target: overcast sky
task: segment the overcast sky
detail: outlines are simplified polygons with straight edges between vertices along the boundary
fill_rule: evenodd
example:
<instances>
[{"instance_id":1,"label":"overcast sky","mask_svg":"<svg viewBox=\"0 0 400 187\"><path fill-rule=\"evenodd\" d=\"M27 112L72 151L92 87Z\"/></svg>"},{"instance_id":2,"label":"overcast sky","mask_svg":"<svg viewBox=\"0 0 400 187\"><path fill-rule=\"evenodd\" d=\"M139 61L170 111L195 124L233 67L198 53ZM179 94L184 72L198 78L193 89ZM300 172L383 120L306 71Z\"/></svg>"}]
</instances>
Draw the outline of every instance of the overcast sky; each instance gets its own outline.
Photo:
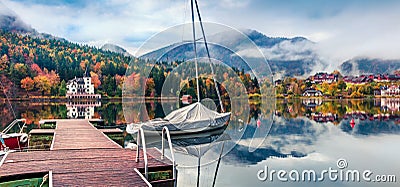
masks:
<instances>
[{"instance_id":1,"label":"overcast sky","mask_svg":"<svg viewBox=\"0 0 400 187\"><path fill-rule=\"evenodd\" d=\"M241 29L254 29L263 33L268 36L283 37L303 36L317 43L322 54L338 60L343 60L358 56L378 57L387 59L400 58L400 1L394 0L268 0L199 0L203 20L215 22ZM3 4L18 14L22 20L41 32L49 33L76 42L100 45L106 42L114 43L122 46L132 53L147 39L158 32L175 25L190 21L190 0L88 0L84 1L66 0L55 1L39 0L2 0Z\"/></svg>"}]
</instances>

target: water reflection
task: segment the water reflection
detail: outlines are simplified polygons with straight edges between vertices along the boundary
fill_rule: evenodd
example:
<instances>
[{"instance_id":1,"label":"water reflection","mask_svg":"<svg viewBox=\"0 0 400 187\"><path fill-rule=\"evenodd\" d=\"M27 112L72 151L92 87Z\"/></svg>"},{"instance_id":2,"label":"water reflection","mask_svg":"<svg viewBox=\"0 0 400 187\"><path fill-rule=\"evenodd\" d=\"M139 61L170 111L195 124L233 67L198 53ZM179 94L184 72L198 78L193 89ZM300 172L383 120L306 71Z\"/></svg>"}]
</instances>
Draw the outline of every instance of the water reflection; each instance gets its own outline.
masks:
<instances>
[{"instance_id":1,"label":"water reflection","mask_svg":"<svg viewBox=\"0 0 400 187\"><path fill-rule=\"evenodd\" d=\"M91 101L73 102L69 102L66 104L67 112L67 117L73 119L92 119L93 115L94 117L95 108L97 107L101 107L101 102L97 100L95 101Z\"/></svg>"},{"instance_id":2,"label":"water reflection","mask_svg":"<svg viewBox=\"0 0 400 187\"><path fill-rule=\"evenodd\" d=\"M311 131L316 124L303 127L304 124L313 121L317 124L331 124L339 127L342 131L365 135L381 133L390 133L395 134L399 132L400 114L400 98L382 98L367 100L324 100L320 98L314 98L312 99L299 99L277 100L275 107L260 108L260 103L254 102L249 104L249 114L248 118L238 110L232 116L230 125L226 129L235 141L242 139L251 139L257 136L261 137L267 133L271 135L276 131L281 135L287 133L292 132L297 130L296 134L305 134L297 129L305 128ZM26 118L28 124L38 125L39 119L64 118L83 118L87 119L96 118L101 118L105 120L105 125L116 126L124 126L126 122L123 111L121 102L89 102L67 103L46 103L14 102L12 105L18 118ZM165 117L163 107L174 109L180 106L173 102L167 103L162 103L155 101L148 102L142 108L147 109L149 118ZM1 129L12 121L14 117L8 103L2 102L0 106L2 108ZM275 115L275 121L270 133L269 130L272 114ZM354 128L351 127L350 122L353 118L355 122ZM132 114L137 114L139 111L131 111ZM136 105L133 101L130 105Z\"/></svg>"},{"instance_id":3,"label":"water reflection","mask_svg":"<svg viewBox=\"0 0 400 187\"><path fill-rule=\"evenodd\" d=\"M175 149L176 153L180 153L181 155L180 164L186 166L193 166L197 167L196 186L206 186L207 183L210 183L207 185L215 184L217 177L220 162L224 151L225 143L229 142L230 138L228 134L222 133L223 132L204 137L198 137L186 138L174 139L173 142L174 146L178 146ZM202 166L208 166L211 160L206 160L207 163L202 162L202 158L209 152L219 152L221 153L217 156L215 155L216 160L218 164L214 170L213 179L211 184L211 180L204 180L200 181L201 173ZM185 163L183 162L193 161L196 163ZM178 169L184 169L180 166L178 166ZM188 178L192 178L194 176L188 176ZM210 173L206 173L206 176L211 174ZM193 157L193 159L187 157Z\"/></svg>"},{"instance_id":4,"label":"water reflection","mask_svg":"<svg viewBox=\"0 0 400 187\"><path fill-rule=\"evenodd\" d=\"M345 132L351 131L354 134L398 133L400 120L400 98L382 98L367 100L324 100L320 98L312 99L299 99L277 100L275 107L260 108L260 104L256 102L250 103L248 118L238 109L232 117L231 122L227 129L231 134L235 140L242 139L251 138L259 132L259 136L265 135L265 131L269 131L269 125L273 113L275 116L275 125L272 127L270 135L278 127L282 128L279 124L287 125L278 132L284 134L302 126L307 119L315 122L318 124L332 124L337 126ZM104 119L106 125L125 125L126 121L124 116L121 102L89 102L67 103L46 103L14 102L12 105L18 118L26 118L28 124L33 124L38 125L39 119L66 118L83 118L87 119L96 118L100 118ZM149 118L165 117L163 107L174 109L180 106L173 102L167 103L162 103L155 101L148 102L142 108L147 109ZM7 102L2 102L0 106L2 108L1 129L7 124L12 121L14 117ZM353 118L355 122L355 127L351 129L350 122ZM139 111L131 111L132 114L137 114ZM312 124L305 128L312 129ZM254 131L249 136L248 131ZM130 105L136 105L133 101Z\"/></svg>"},{"instance_id":5,"label":"water reflection","mask_svg":"<svg viewBox=\"0 0 400 187\"><path fill-rule=\"evenodd\" d=\"M368 169L383 173L393 173L398 174L400 166L397 159L400 155L397 144L400 140L400 98L376 98L378 99L338 100L310 99L294 99L278 100L269 107L261 108L259 102L249 102L249 115L245 115L238 110L232 116L231 121L222 134L228 135L230 139L225 139L219 144L216 140L223 135L218 134L200 138L188 139L184 141L174 141L177 150L182 149L176 154L177 161L181 163L178 173L178 186L196 186L198 177L201 186L212 186L215 177L216 186L263 186L268 185L257 180L256 175L258 169L262 169L266 164L272 167L286 169L314 169L334 166L336 160L342 157L346 158L353 168ZM12 104L18 116L27 118L28 123L35 124L41 119L54 118L67 118L68 110L67 103L31 103L17 102ZM93 108L92 118L101 118L105 120L105 125L124 126L126 122L121 102L105 102ZM179 107L176 103L162 103L154 101L136 108L145 108L150 118L161 117L165 116L162 105L171 109ZM2 125L8 123L13 119L12 112L8 110L8 104L0 103L3 113L1 120ZM198 157L192 156L197 147L201 156L201 168L198 170ZM124 134L125 144L136 141L131 136ZM271 186L293 186L293 183L284 183L274 182ZM343 186L369 186L364 183L357 184L344 182ZM331 182L319 184L315 183L311 185L322 186L332 186ZM310 183L295 183L295 186L311 186ZM127 111L134 115L138 114L138 111ZM349 124L352 119L355 123L354 128ZM223 155L218 166L219 155ZM201 141L204 139L210 140L209 143ZM182 167L190 165L193 167ZM218 173L214 172L218 169Z\"/></svg>"}]
</instances>

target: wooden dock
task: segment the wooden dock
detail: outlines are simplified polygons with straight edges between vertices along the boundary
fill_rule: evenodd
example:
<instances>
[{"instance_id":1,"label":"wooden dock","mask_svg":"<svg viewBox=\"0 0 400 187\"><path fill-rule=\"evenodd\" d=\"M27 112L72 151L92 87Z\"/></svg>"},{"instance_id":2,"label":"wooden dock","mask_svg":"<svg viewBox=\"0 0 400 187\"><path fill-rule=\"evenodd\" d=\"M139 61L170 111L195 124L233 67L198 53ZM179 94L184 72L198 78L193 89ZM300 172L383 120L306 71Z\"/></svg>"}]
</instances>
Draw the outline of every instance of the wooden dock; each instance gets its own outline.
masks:
<instances>
[{"instance_id":1,"label":"wooden dock","mask_svg":"<svg viewBox=\"0 0 400 187\"><path fill-rule=\"evenodd\" d=\"M52 182L53 186L149 186L150 184L139 171L144 171L144 165L143 156L141 153L139 162L135 162L136 150L128 149L123 148L108 138L102 131L97 129L86 120L56 120L56 129L53 130L54 136L51 151L17 152L8 154L0 168L0 182L8 179L20 178L24 175L31 175L34 173L52 173ZM166 159L161 159L161 153L155 148L148 148L147 150L149 171L159 171L172 170L172 162ZM46 130L46 133L51 133L51 130ZM40 133L37 129L34 133Z\"/></svg>"}]
</instances>

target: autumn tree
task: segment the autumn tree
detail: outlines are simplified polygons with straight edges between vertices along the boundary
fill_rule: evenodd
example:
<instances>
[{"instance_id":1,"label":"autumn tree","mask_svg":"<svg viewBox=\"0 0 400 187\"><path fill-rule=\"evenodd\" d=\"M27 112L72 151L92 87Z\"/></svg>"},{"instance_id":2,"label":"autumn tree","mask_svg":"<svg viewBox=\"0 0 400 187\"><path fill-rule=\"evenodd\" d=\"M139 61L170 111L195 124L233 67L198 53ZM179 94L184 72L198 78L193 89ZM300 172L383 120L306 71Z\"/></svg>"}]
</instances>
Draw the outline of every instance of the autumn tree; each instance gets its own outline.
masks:
<instances>
[{"instance_id":1,"label":"autumn tree","mask_svg":"<svg viewBox=\"0 0 400 187\"><path fill-rule=\"evenodd\" d=\"M123 87L122 86L125 80L125 76L116 75L115 77L117 86Z\"/></svg>"},{"instance_id":2,"label":"autumn tree","mask_svg":"<svg viewBox=\"0 0 400 187\"><path fill-rule=\"evenodd\" d=\"M41 68L35 63L34 62L31 66L32 71L38 75L43 73Z\"/></svg>"},{"instance_id":3,"label":"autumn tree","mask_svg":"<svg viewBox=\"0 0 400 187\"><path fill-rule=\"evenodd\" d=\"M155 95L155 83L153 79L154 78L147 78L146 81L146 96L151 96L151 97Z\"/></svg>"},{"instance_id":4,"label":"autumn tree","mask_svg":"<svg viewBox=\"0 0 400 187\"><path fill-rule=\"evenodd\" d=\"M85 60L82 60L80 64L81 69L84 71L86 70L86 66L90 63L89 62L86 58Z\"/></svg>"},{"instance_id":5,"label":"autumn tree","mask_svg":"<svg viewBox=\"0 0 400 187\"><path fill-rule=\"evenodd\" d=\"M0 72L7 68L9 63L8 57L5 53L0 59Z\"/></svg>"},{"instance_id":6,"label":"autumn tree","mask_svg":"<svg viewBox=\"0 0 400 187\"><path fill-rule=\"evenodd\" d=\"M101 84L101 82L99 78L98 74L94 73L96 72L91 71L90 73L91 79L92 84L94 84L94 88L97 89Z\"/></svg>"},{"instance_id":7,"label":"autumn tree","mask_svg":"<svg viewBox=\"0 0 400 187\"><path fill-rule=\"evenodd\" d=\"M21 88L26 89L24 90L29 91L33 90L35 83L33 79L29 77L27 77L21 80Z\"/></svg>"},{"instance_id":8,"label":"autumn tree","mask_svg":"<svg viewBox=\"0 0 400 187\"><path fill-rule=\"evenodd\" d=\"M102 63L98 62L93 66L93 71L96 73L100 73L101 75L101 64Z\"/></svg>"},{"instance_id":9,"label":"autumn tree","mask_svg":"<svg viewBox=\"0 0 400 187\"><path fill-rule=\"evenodd\" d=\"M116 95L120 96L121 98L122 94L123 84L124 84L126 76L125 78L125 76L121 76L117 74L118 75L115 75L116 84L117 86Z\"/></svg>"},{"instance_id":10,"label":"autumn tree","mask_svg":"<svg viewBox=\"0 0 400 187\"><path fill-rule=\"evenodd\" d=\"M337 89L338 87L336 83L331 83L333 84L330 84L327 91L328 95L333 96L337 93Z\"/></svg>"},{"instance_id":11,"label":"autumn tree","mask_svg":"<svg viewBox=\"0 0 400 187\"><path fill-rule=\"evenodd\" d=\"M141 90L142 86L141 85L141 79L140 74L132 73L132 74L126 77L125 80L125 89L128 93L135 94L142 94L140 93L144 90Z\"/></svg>"},{"instance_id":12,"label":"autumn tree","mask_svg":"<svg viewBox=\"0 0 400 187\"><path fill-rule=\"evenodd\" d=\"M321 86L321 91L325 94L330 94L328 93L327 93L329 88L329 84L327 82L323 82Z\"/></svg>"},{"instance_id":13,"label":"autumn tree","mask_svg":"<svg viewBox=\"0 0 400 187\"><path fill-rule=\"evenodd\" d=\"M339 80L338 85L338 89L341 91L345 90L347 86L345 82L343 80Z\"/></svg>"},{"instance_id":14,"label":"autumn tree","mask_svg":"<svg viewBox=\"0 0 400 187\"><path fill-rule=\"evenodd\" d=\"M35 86L38 90L42 92L42 97L45 93L46 94L50 93L51 87L51 83L47 76L43 75L39 75L35 77L34 76L34 80Z\"/></svg>"},{"instance_id":15,"label":"autumn tree","mask_svg":"<svg viewBox=\"0 0 400 187\"><path fill-rule=\"evenodd\" d=\"M53 70L48 73L44 75L47 76L49 81L50 81L50 84L54 87L58 86L59 82L60 84L60 79L58 74Z\"/></svg>"}]
</instances>

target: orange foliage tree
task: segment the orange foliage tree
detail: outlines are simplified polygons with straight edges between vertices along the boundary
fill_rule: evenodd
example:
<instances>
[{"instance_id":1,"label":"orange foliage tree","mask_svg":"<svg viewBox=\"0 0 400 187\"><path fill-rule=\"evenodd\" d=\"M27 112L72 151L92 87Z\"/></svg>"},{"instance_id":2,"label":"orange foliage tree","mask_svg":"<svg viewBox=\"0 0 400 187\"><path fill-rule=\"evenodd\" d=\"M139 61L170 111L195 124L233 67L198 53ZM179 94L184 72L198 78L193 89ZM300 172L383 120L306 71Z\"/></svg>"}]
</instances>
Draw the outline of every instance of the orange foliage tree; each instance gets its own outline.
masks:
<instances>
[{"instance_id":1,"label":"orange foliage tree","mask_svg":"<svg viewBox=\"0 0 400 187\"><path fill-rule=\"evenodd\" d=\"M27 77L21 80L21 88L23 88L27 91L33 90L34 86L34 82L35 83L33 79L29 77Z\"/></svg>"},{"instance_id":2,"label":"orange foliage tree","mask_svg":"<svg viewBox=\"0 0 400 187\"><path fill-rule=\"evenodd\" d=\"M98 74L97 74L92 71L90 72L91 80L92 84L94 84L94 88L97 89L101 84L101 82L99 78Z\"/></svg>"},{"instance_id":3,"label":"orange foliage tree","mask_svg":"<svg viewBox=\"0 0 400 187\"><path fill-rule=\"evenodd\" d=\"M60 79L58 74L53 70L49 72L48 71L47 69L44 69L43 73L38 75L33 79L35 84L35 86L38 90L42 92L42 95L47 94L49 94L52 88L56 88L60 82Z\"/></svg>"},{"instance_id":4,"label":"orange foliage tree","mask_svg":"<svg viewBox=\"0 0 400 187\"><path fill-rule=\"evenodd\" d=\"M35 87L39 89L38 90L42 92L42 95L50 93L51 88L51 84L50 81L47 76L43 75L39 75L35 77L34 76Z\"/></svg>"},{"instance_id":5,"label":"orange foliage tree","mask_svg":"<svg viewBox=\"0 0 400 187\"><path fill-rule=\"evenodd\" d=\"M31 66L32 71L38 74L42 74L43 73L40 67L35 63L34 62Z\"/></svg>"}]
</instances>

